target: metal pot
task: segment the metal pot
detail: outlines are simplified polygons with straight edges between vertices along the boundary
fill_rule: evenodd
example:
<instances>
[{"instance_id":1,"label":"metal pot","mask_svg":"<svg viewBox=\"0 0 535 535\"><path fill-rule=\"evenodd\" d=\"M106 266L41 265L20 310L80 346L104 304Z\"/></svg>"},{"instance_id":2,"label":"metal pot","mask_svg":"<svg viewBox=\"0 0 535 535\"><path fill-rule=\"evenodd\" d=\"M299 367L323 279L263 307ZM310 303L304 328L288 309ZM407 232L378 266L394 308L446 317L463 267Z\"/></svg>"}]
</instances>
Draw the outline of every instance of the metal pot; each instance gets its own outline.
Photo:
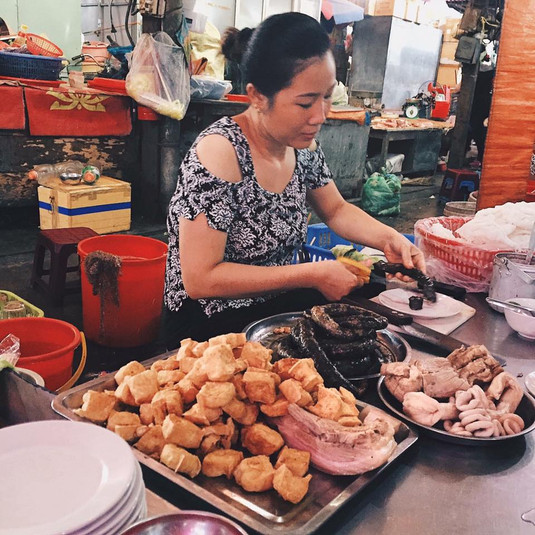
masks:
<instances>
[{"instance_id":1,"label":"metal pot","mask_svg":"<svg viewBox=\"0 0 535 535\"><path fill-rule=\"evenodd\" d=\"M531 262L528 266L526 263L527 254L514 252L503 252L495 255L493 262L493 269L491 282L488 295L492 298L504 301L510 298L521 297L535 298L535 258L532 258ZM503 308L499 305L489 305L495 310L503 313Z\"/></svg>"}]
</instances>

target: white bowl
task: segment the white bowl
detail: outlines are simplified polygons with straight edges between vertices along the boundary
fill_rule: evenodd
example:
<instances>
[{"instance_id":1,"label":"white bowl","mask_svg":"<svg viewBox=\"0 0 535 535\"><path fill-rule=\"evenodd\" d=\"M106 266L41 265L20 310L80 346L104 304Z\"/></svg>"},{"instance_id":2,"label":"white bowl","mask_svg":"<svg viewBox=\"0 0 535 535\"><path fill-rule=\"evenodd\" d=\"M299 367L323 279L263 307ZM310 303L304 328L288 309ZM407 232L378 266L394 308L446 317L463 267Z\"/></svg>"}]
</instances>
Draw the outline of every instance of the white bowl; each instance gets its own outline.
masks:
<instances>
[{"instance_id":1,"label":"white bowl","mask_svg":"<svg viewBox=\"0 0 535 535\"><path fill-rule=\"evenodd\" d=\"M36 372L28 369L16 367L15 370L18 374L22 376L27 380L39 386L44 387L45 383L43 377Z\"/></svg>"},{"instance_id":2,"label":"white bowl","mask_svg":"<svg viewBox=\"0 0 535 535\"><path fill-rule=\"evenodd\" d=\"M531 340L535 340L535 316L532 316L527 313L519 312L504 308L505 318L510 327L516 331L521 337ZM520 305L523 305L535 309L535 298L523 298L517 297L506 300L507 302L511 301Z\"/></svg>"}]
</instances>

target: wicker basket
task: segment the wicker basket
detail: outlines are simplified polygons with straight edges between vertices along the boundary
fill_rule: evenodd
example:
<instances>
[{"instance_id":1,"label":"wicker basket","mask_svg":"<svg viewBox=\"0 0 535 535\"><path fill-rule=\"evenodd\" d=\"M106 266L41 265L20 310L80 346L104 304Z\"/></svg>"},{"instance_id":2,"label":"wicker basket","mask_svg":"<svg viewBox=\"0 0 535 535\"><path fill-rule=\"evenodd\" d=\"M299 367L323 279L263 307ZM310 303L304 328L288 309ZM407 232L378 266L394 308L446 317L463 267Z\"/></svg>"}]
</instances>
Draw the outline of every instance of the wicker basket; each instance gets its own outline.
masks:
<instances>
[{"instance_id":1,"label":"wicker basket","mask_svg":"<svg viewBox=\"0 0 535 535\"><path fill-rule=\"evenodd\" d=\"M418 220L415 224L415 233L416 243L424 253L426 259L438 259L452 272L461 274L478 283L489 284L492 276L493 260L495 255L502 250L491 250L480 248L465 242L460 239L448 239L433 233L431 227L437 223L450 230L454 232L473 217L435 217Z\"/></svg>"},{"instance_id":2,"label":"wicker basket","mask_svg":"<svg viewBox=\"0 0 535 535\"><path fill-rule=\"evenodd\" d=\"M58 80L60 71L63 69L62 59L60 58L41 56L0 51L0 76L4 76L40 80Z\"/></svg>"}]
</instances>

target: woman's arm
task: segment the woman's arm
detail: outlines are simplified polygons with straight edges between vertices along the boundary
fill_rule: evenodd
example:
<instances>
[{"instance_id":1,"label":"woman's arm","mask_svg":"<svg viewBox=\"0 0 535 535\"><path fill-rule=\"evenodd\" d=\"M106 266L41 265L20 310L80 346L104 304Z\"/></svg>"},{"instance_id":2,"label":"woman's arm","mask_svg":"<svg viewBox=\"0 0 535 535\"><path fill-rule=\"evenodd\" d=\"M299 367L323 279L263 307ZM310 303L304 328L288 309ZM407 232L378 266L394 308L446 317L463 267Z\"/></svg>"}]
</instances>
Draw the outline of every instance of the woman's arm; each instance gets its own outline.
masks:
<instances>
[{"instance_id":1,"label":"woman's arm","mask_svg":"<svg viewBox=\"0 0 535 535\"><path fill-rule=\"evenodd\" d=\"M179 247L183 282L187 293L193 299L218 297L223 298L233 298L248 297L297 288L313 288L319 290L328 300L338 300L363 283L339 262L327 261L274 267L254 266L223 261L226 239L226 233L210 228L204 214L200 214L192 221L181 217L179 227Z\"/></svg>"},{"instance_id":2,"label":"woman's arm","mask_svg":"<svg viewBox=\"0 0 535 535\"><path fill-rule=\"evenodd\" d=\"M383 251L390 262L401 262L408 268L415 267L425 271L425 261L422 252L401 234L394 229L380 222L359 208L345 201L333 181L325 186L308 191L308 201L315 212L335 233L352 242L370 246Z\"/></svg>"}]
</instances>

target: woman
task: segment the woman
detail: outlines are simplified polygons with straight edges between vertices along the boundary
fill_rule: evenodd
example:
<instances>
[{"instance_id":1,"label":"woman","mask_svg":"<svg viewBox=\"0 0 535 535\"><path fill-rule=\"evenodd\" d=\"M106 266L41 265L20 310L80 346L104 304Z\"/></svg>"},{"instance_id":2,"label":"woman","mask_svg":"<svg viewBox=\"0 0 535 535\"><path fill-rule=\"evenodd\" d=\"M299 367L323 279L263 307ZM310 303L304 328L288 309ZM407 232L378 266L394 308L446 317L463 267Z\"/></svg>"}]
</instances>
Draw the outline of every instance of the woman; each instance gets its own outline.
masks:
<instances>
[{"instance_id":1,"label":"woman","mask_svg":"<svg viewBox=\"0 0 535 535\"><path fill-rule=\"evenodd\" d=\"M390 261L403 262L405 266L425 269L422 253L400 234L344 200L338 191L315 139L329 109L332 92L336 85L334 60L330 50L328 36L314 18L298 13L285 13L268 18L255 30L244 57L243 64L250 105L246 111L234 117L222 118L200 134L183 161L175 194L171 201L168 215L169 249L166 274L165 302L167 309L165 325L167 347L174 348L185 337L203 340L224 332L240 331L249 322L280 312L303 309L318 303L339 300L364 282L335 260L291 265L293 250L306 240L308 202L318 216L336 233L353 242L362 243L383 250Z\"/></svg>"}]
</instances>

